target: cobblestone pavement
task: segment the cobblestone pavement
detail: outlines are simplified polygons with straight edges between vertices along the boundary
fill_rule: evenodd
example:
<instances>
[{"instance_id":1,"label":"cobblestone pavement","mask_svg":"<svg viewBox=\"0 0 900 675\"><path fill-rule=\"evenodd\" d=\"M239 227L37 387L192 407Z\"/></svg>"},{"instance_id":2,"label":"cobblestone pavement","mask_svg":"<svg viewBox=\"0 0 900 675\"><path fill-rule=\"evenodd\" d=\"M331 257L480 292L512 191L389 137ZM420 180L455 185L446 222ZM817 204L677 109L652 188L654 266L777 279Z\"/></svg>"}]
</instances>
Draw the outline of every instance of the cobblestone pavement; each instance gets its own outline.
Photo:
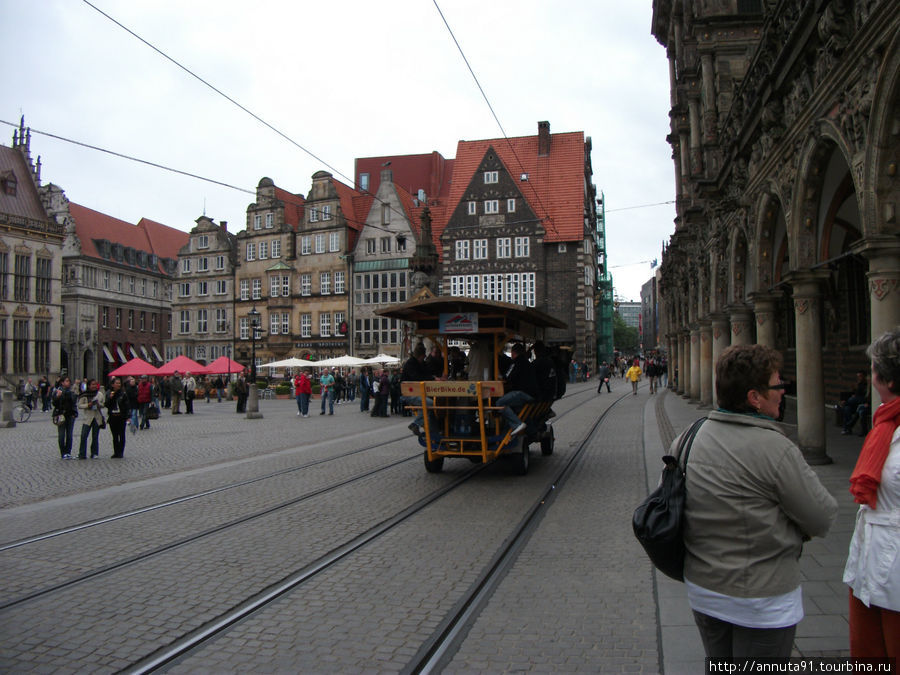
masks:
<instances>
[{"instance_id":1,"label":"cobblestone pavement","mask_svg":"<svg viewBox=\"0 0 900 675\"><path fill-rule=\"evenodd\" d=\"M650 397L644 387L636 397L627 396L609 415L609 424L593 443L493 598L473 622L459 651L444 668L446 672L665 672L671 674L703 672L703 654L682 585L654 573L630 531L630 512L658 477L663 444L705 411L669 391ZM0 482L0 542L181 496L187 480L193 490L220 485L223 476L249 479L323 457L353 443L333 438L336 428L356 438L408 438L407 418L374 419L359 412L358 403L336 406L334 416L320 416L314 401L311 418L298 418L293 400L260 400L261 420L249 420L234 413L233 403L195 403L195 416L163 414L150 430L128 435L125 461L110 460L110 436L101 431L101 461L61 461L56 446L56 432L47 415L35 414L28 423L0 431L0 455L5 463ZM311 607L284 602L279 610L245 623L244 633L195 661L177 665L179 672L241 671L294 672L302 664L304 671L399 670L411 651L396 644L398 634L428 634L439 619L432 611L439 601L427 581L460 572L449 562L455 546L476 547L437 528L431 533L406 528L353 565L381 569L379 587L366 589L354 567L336 569L319 587L323 604L346 600L343 624ZM827 444L834 464L813 468L841 505L838 521L828 537L808 543L801 560L806 614L795 639L795 653L807 656L847 654L847 589L840 581L856 509L845 487L863 440L829 426ZM562 458L578 437L615 398L605 393L557 427L557 460ZM424 548L440 552L436 562L423 557L424 574L414 574L393 558L391 546L407 546L421 538ZM358 641L352 656L305 648L327 633ZM391 610L392 598L412 592L419 594L420 610L399 618ZM364 618L374 612L397 629L366 638ZM531 475L504 483L507 490L542 473L539 450L533 445ZM136 638L116 634L96 656L102 659ZM151 624L169 608L144 607ZM227 562L230 548L225 541L216 544ZM570 392L584 392L594 384L570 385ZM42 622L58 621L50 605ZM374 656L369 664L358 658L367 648ZM628 385L614 379L614 396ZM479 504L459 503L454 508L474 508ZM461 575L460 585L476 572ZM196 508L198 519L209 516ZM35 641L35 655L44 648ZM477 532L477 517L469 525Z\"/></svg>"}]
</instances>

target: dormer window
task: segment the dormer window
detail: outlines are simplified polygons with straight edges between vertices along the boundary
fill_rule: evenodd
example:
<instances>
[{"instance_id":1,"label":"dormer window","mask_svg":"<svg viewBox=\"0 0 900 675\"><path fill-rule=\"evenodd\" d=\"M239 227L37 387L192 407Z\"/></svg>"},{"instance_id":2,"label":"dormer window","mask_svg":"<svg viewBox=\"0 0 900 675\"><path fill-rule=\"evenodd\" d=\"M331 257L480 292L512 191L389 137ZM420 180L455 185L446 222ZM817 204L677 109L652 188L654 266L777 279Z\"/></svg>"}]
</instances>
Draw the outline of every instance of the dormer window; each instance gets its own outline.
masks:
<instances>
[{"instance_id":1,"label":"dormer window","mask_svg":"<svg viewBox=\"0 0 900 675\"><path fill-rule=\"evenodd\" d=\"M331 205L323 205L321 214L322 220L331 220Z\"/></svg>"},{"instance_id":2,"label":"dormer window","mask_svg":"<svg viewBox=\"0 0 900 675\"><path fill-rule=\"evenodd\" d=\"M311 223L318 222L319 216L318 209L315 207L311 207L309 213L309 222Z\"/></svg>"},{"instance_id":3,"label":"dormer window","mask_svg":"<svg viewBox=\"0 0 900 675\"><path fill-rule=\"evenodd\" d=\"M488 184L498 183L498 171L484 171L484 183Z\"/></svg>"},{"instance_id":4,"label":"dormer window","mask_svg":"<svg viewBox=\"0 0 900 675\"><path fill-rule=\"evenodd\" d=\"M17 180L15 174L11 171L7 171L0 174L0 187L3 193L10 196L16 196L17 190Z\"/></svg>"}]
</instances>

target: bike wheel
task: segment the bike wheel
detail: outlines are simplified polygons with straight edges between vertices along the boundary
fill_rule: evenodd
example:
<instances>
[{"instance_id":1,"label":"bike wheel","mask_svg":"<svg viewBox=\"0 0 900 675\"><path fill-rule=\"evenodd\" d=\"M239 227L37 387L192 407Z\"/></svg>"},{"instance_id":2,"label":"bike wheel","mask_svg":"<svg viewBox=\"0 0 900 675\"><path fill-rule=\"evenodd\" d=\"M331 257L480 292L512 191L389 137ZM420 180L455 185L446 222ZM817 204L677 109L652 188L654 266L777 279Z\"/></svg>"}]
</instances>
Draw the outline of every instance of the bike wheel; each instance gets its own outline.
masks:
<instances>
[{"instance_id":1,"label":"bike wheel","mask_svg":"<svg viewBox=\"0 0 900 675\"><path fill-rule=\"evenodd\" d=\"M27 422L31 415L31 410L27 406L19 405L15 407L13 412L14 418L17 422Z\"/></svg>"}]
</instances>

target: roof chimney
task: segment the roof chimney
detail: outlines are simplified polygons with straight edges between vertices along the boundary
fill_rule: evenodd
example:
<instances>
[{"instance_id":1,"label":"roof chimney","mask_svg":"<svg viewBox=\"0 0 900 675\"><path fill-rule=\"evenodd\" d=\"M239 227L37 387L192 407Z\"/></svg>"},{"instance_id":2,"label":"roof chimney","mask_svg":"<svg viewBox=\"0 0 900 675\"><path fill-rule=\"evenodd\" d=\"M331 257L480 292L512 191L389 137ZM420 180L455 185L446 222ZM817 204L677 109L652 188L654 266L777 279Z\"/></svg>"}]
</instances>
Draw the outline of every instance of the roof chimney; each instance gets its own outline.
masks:
<instances>
[{"instance_id":1,"label":"roof chimney","mask_svg":"<svg viewBox=\"0 0 900 675\"><path fill-rule=\"evenodd\" d=\"M391 168L383 168L380 172L380 182L385 183L393 183L393 174ZM388 161L387 164L391 164Z\"/></svg>"},{"instance_id":2,"label":"roof chimney","mask_svg":"<svg viewBox=\"0 0 900 675\"><path fill-rule=\"evenodd\" d=\"M547 121L540 121L538 124L538 156L549 156L550 152L550 145L551 141L550 136L550 123Z\"/></svg>"},{"instance_id":3,"label":"roof chimney","mask_svg":"<svg viewBox=\"0 0 900 675\"><path fill-rule=\"evenodd\" d=\"M227 232L227 221L223 220L221 220L219 225L222 231Z\"/></svg>"}]
</instances>

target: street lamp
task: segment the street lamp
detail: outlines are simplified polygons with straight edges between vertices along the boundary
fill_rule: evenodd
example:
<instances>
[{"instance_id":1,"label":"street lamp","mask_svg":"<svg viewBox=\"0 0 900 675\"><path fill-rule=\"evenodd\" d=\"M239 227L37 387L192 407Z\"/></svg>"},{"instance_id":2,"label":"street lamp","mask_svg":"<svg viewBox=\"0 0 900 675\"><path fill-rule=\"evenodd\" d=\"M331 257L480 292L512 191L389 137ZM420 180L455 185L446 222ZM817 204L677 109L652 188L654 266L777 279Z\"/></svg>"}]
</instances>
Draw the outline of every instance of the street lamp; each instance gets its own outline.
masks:
<instances>
[{"instance_id":1,"label":"street lamp","mask_svg":"<svg viewBox=\"0 0 900 675\"><path fill-rule=\"evenodd\" d=\"M260 313L254 306L248 313L250 321L251 337L251 360L250 379L248 396L246 417L249 419L259 419L263 417L259 411L258 396L258 391L256 383L256 371L255 344L257 337L257 330L259 330L259 321Z\"/></svg>"},{"instance_id":2,"label":"street lamp","mask_svg":"<svg viewBox=\"0 0 900 675\"><path fill-rule=\"evenodd\" d=\"M256 384L256 371L255 348L255 344L257 337L257 331L259 327L259 322L260 312L254 307L247 313L250 319L251 339L251 358L250 381L252 384Z\"/></svg>"}]
</instances>

